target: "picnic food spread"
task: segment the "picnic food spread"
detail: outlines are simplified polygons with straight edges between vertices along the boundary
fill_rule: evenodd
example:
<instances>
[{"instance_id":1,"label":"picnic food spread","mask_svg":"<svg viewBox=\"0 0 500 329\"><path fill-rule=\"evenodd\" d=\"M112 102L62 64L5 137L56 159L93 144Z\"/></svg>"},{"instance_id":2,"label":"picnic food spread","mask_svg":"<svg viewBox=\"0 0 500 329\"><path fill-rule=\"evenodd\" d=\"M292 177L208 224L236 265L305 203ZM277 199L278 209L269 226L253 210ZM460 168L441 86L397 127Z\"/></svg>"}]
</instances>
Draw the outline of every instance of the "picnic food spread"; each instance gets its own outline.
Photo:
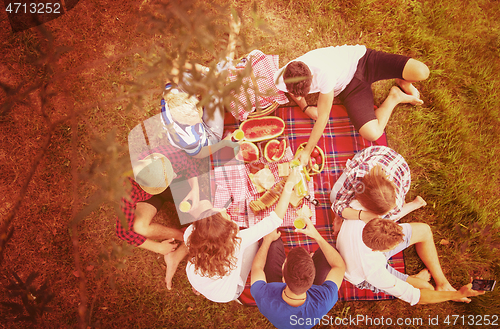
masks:
<instances>
[{"instance_id":1,"label":"picnic food spread","mask_svg":"<svg viewBox=\"0 0 500 329\"><path fill-rule=\"evenodd\" d=\"M288 144L287 138L279 139L272 137L275 134L268 134L257 139L263 139L252 143L256 147L250 146L244 146L246 148L254 150L251 157L244 154L241 158L246 158L249 179L258 194L264 193L259 198L250 202L249 207L255 215L264 210L268 209L278 201L282 191L286 178L290 173L291 168L299 166L302 178L295 186L290 200L290 204L294 209L303 204L302 208L298 210L297 217L312 217L312 211L303 201L304 197L309 195L309 191L308 184L311 180L310 173L320 172L323 168L324 164L324 157L323 152L320 147L315 148L314 161L315 165L317 160L320 165L313 166L311 163L307 168L301 166L298 160L276 163L283 159ZM240 130L252 133L258 130L250 126L240 125ZM274 117L264 117L265 122L285 122L280 119L278 121L271 119ZM251 143L247 139L247 134L245 136L243 144ZM284 179L276 180L274 175L277 174ZM258 149L260 149L264 159L256 155L259 154ZM264 132L269 125L259 132ZM274 163L277 165L272 165L273 171L269 166ZM256 119L251 119L255 121L251 124L256 124ZM254 140L256 139L255 135L251 135ZM302 229L305 224L299 225ZM305 143L299 147L304 148ZM251 158L253 163L249 163Z\"/></svg>"}]
</instances>

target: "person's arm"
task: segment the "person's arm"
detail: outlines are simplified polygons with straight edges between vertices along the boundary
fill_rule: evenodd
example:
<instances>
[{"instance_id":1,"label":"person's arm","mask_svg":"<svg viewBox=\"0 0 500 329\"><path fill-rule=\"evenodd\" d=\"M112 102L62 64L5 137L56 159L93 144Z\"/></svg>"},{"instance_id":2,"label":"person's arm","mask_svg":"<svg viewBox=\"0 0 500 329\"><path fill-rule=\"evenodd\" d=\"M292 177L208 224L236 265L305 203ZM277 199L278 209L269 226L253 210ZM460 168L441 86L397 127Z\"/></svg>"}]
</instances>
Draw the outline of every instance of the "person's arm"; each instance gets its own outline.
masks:
<instances>
[{"instance_id":1,"label":"person's arm","mask_svg":"<svg viewBox=\"0 0 500 329\"><path fill-rule=\"evenodd\" d=\"M342 283L346 268L345 263L343 259L336 249L326 241L316 229L314 225L309 218L304 218L307 226L303 229L296 229L295 232L300 232L312 238L317 242L323 253L331 269L326 278L325 281L331 281L337 285L338 289Z\"/></svg>"},{"instance_id":2,"label":"person's arm","mask_svg":"<svg viewBox=\"0 0 500 329\"><path fill-rule=\"evenodd\" d=\"M295 185L299 182L301 178L300 171L297 166L291 170L291 171L288 177L277 205L274 211L282 220L285 215L289 205L291 194Z\"/></svg>"},{"instance_id":3,"label":"person's arm","mask_svg":"<svg viewBox=\"0 0 500 329\"><path fill-rule=\"evenodd\" d=\"M201 148L200 152L195 155L192 156L195 158L205 158L225 147L229 147L234 148L239 147L239 144L236 142L232 142L231 139L231 135L228 135L228 136L214 145L205 146Z\"/></svg>"},{"instance_id":4,"label":"person's arm","mask_svg":"<svg viewBox=\"0 0 500 329\"><path fill-rule=\"evenodd\" d=\"M356 179L356 175L355 171L350 171L346 173L345 169L343 173L347 176L345 181L335 195L333 199L333 204L332 209L339 217L344 218L344 210L348 208L355 210L349 207L351 202L354 198L354 187L353 183L354 183ZM349 219L356 219L359 212L354 215L354 213L349 214L349 210L345 215L349 216Z\"/></svg>"},{"instance_id":5,"label":"person's arm","mask_svg":"<svg viewBox=\"0 0 500 329\"><path fill-rule=\"evenodd\" d=\"M378 218L380 218L380 216L369 211L366 211L362 210L362 211L358 210L348 207L346 207L342 212L342 216L344 219L355 220L361 220L366 223L367 223L373 219Z\"/></svg>"},{"instance_id":6,"label":"person's arm","mask_svg":"<svg viewBox=\"0 0 500 329\"><path fill-rule=\"evenodd\" d=\"M260 221L255 225L245 230L240 231L240 237L242 238L240 247L243 248L257 241L270 232L271 232L281 225L287 209L288 208L291 195L293 188L300 179L300 173L298 168L294 168L291 172L284 187L276 208L269 216Z\"/></svg>"},{"instance_id":7,"label":"person's arm","mask_svg":"<svg viewBox=\"0 0 500 329\"><path fill-rule=\"evenodd\" d=\"M179 245L180 244L174 243L170 243L175 241L174 237L171 239L165 240L161 242L158 242L150 239L146 239L142 244L138 246L140 248L152 251L161 254L165 255L176 250Z\"/></svg>"},{"instance_id":8,"label":"person's arm","mask_svg":"<svg viewBox=\"0 0 500 329\"><path fill-rule=\"evenodd\" d=\"M263 242L254 258L252 265L251 274L251 286L257 281L261 280L267 282L264 270L265 264L266 264L267 256L271 243L279 238L281 234L275 230L263 237Z\"/></svg>"},{"instance_id":9,"label":"person's arm","mask_svg":"<svg viewBox=\"0 0 500 329\"><path fill-rule=\"evenodd\" d=\"M472 289L472 283L463 286L460 290L456 291L439 291L427 289L420 289L420 298L417 304L425 304L438 303L451 300L457 300L466 297L473 297L484 294L486 291L477 291Z\"/></svg>"},{"instance_id":10,"label":"person's arm","mask_svg":"<svg viewBox=\"0 0 500 329\"><path fill-rule=\"evenodd\" d=\"M400 211L396 214L389 217L392 220L396 221L400 219L410 213L418 209L427 205L427 204L423 198L419 196L417 196L413 201L408 203L404 203L404 204Z\"/></svg>"},{"instance_id":11,"label":"person's arm","mask_svg":"<svg viewBox=\"0 0 500 329\"><path fill-rule=\"evenodd\" d=\"M191 188L191 190L190 191L182 201L183 202L187 200L191 200L192 202L191 208L197 208L199 203L199 190L198 177L192 177L188 179L187 180Z\"/></svg>"},{"instance_id":12,"label":"person's arm","mask_svg":"<svg viewBox=\"0 0 500 329\"><path fill-rule=\"evenodd\" d=\"M309 162L311 152L312 152L317 144L323 133L329 118L330 113L334 97L334 90L326 94L320 94L318 100L317 113L318 111L318 117L311 132L309 139L305 148L296 156L300 161L303 166L306 166Z\"/></svg>"},{"instance_id":13,"label":"person's arm","mask_svg":"<svg viewBox=\"0 0 500 329\"><path fill-rule=\"evenodd\" d=\"M294 96L295 95L288 93L290 94L286 94L291 97L293 101L297 104L302 111L304 111L304 108L308 105L305 99L305 97L302 97L298 98Z\"/></svg>"}]
</instances>

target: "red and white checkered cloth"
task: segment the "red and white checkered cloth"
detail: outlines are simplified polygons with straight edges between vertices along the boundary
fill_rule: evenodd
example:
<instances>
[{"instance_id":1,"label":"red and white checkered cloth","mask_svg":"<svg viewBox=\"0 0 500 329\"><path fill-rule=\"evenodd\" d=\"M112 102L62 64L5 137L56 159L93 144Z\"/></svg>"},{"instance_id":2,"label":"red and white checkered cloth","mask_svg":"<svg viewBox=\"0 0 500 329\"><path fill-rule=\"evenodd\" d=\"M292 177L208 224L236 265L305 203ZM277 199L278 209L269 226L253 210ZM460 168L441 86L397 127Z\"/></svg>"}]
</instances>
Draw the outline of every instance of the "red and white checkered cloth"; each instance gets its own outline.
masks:
<instances>
[{"instance_id":1,"label":"red and white checkered cloth","mask_svg":"<svg viewBox=\"0 0 500 329\"><path fill-rule=\"evenodd\" d=\"M254 111L257 105L262 109L267 107L276 102L279 104L286 104L288 100L284 93L276 88L274 81L274 74L279 68L279 55L267 55L259 50L253 50L246 58L250 61L257 85L260 93L267 96L259 96L257 100L253 88L244 88L243 86L254 86L250 77L243 78L243 85L237 92L233 91L234 96L238 99L239 103L232 101L230 105L232 113L238 121L242 121L246 120L249 114ZM238 65L234 68L230 69L229 74L229 80L232 82L237 79L238 73L242 72L245 68Z\"/></svg>"},{"instance_id":2,"label":"red and white checkered cloth","mask_svg":"<svg viewBox=\"0 0 500 329\"><path fill-rule=\"evenodd\" d=\"M279 162L268 163L263 157L259 160L251 164L245 164L228 165L215 168L215 178L216 188L214 202L214 207L221 208L225 206L232 196L233 201L227 210L233 220L241 227L251 227L270 214L276 207L277 203L268 209L255 214L249 207L250 202L258 199L261 195L257 191L254 185L249 179L250 167L255 164L262 163L268 166L274 176L276 184L284 178L278 176L278 163L288 162L293 159L293 154L289 145L284 156ZM293 222L296 217L296 210L290 206L287 210L281 227L286 227L293 226ZM311 220L316 225L316 221L315 206L309 202L304 200L304 204L308 205L313 214ZM314 182L313 175L308 183L308 189L314 199Z\"/></svg>"},{"instance_id":3,"label":"red and white checkered cloth","mask_svg":"<svg viewBox=\"0 0 500 329\"><path fill-rule=\"evenodd\" d=\"M230 214L231 218L241 227L249 227L246 212L246 200L250 195L248 188L247 176L245 166L244 164L236 164L232 165L227 165L214 168L216 189L215 191L214 204L213 204L215 208L221 208L225 207L230 199L233 198L232 202L227 209L228 214Z\"/></svg>"}]
</instances>

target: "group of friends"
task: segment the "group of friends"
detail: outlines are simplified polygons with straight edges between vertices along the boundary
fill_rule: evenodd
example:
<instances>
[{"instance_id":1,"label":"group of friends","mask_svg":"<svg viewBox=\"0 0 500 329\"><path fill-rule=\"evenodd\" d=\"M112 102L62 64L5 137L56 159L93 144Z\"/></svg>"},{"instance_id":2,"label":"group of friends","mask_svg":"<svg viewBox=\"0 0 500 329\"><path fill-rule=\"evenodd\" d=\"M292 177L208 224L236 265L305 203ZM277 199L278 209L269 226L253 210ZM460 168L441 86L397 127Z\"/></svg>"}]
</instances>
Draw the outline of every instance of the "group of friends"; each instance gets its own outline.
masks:
<instances>
[{"instance_id":1,"label":"group of friends","mask_svg":"<svg viewBox=\"0 0 500 329\"><path fill-rule=\"evenodd\" d=\"M224 148L237 149L239 144L223 136L225 108L217 103L211 113L198 106L197 96L189 96L182 87L190 84L190 75L185 73L181 80L167 83L158 118L167 141L132 160L134 177L130 177L127 197L122 199L121 209L125 218L117 220L117 235L130 244L165 255L167 288L172 290L172 278L181 260L187 258L186 273L195 294L200 294L215 302L227 302L239 299L251 271L251 293L261 313L277 328L294 327L290 319L303 319L304 327L310 327L333 307L338 298L338 290L344 279L359 288L390 294L411 304L437 303L450 300L470 302L469 297L485 293L471 289L471 283L455 290L446 278L441 267L430 226L424 223L398 223L398 219L427 204L420 196L407 203L405 197L410 187L411 179L409 166L400 154L386 146L371 146L361 151L348 161L343 173L332 188L330 198L333 212L332 227L337 237L336 246L330 245L306 217L306 228L295 230L315 240L319 247L313 255L301 247L293 248L286 254L279 230L288 207L293 188L300 179L298 168L291 171L277 205L271 214L250 228L240 229L225 210L216 208L204 197L198 177L204 170L207 157ZM255 50L243 60L234 61L234 51L229 51L229 61L218 66L221 70L236 70L249 64L260 81L275 88L273 95L257 99L243 111L236 110L232 113L247 113L275 102L279 104L287 103L286 94L315 122L306 146L296 157L304 165L309 163L310 155L322 135L328 120L334 97L341 100L355 129L367 140L374 141L381 137L393 110L399 103L422 104L419 93L413 84L428 77L430 71L424 63L408 57L373 50L361 45L345 45L312 50L278 69L276 58ZM152 221L165 201L177 191L167 188L177 180L185 180L189 187L179 200L190 204L189 214L195 219L184 232ZM414 244L418 255L427 268L414 275L403 274L388 265L387 259ZM386 79L395 79L396 83L380 106L375 109L371 83ZM311 93L319 93L317 105L307 104L305 97ZM234 49L234 36L239 30L235 25L229 37L228 49ZM205 67L189 65L185 68L204 74L209 70Z\"/></svg>"}]
</instances>

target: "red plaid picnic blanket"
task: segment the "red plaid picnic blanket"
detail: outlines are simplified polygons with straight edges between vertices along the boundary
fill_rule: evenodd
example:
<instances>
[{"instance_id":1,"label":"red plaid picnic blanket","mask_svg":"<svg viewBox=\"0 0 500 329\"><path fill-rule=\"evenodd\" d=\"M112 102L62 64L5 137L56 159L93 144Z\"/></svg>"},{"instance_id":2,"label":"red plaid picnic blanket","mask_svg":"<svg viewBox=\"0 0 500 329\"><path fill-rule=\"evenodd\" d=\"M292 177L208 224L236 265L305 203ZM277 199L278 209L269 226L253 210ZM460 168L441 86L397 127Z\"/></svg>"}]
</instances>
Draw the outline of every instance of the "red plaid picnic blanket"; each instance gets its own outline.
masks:
<instances>
[{"instance_id":1,"label":"red plaid picnic blanket","mask_svg":"<svg viewBox=\"0 0 500 329\"><path fill-rule=\"evenodd\" d=\"M332 234L332 225L333 215L329 198L331 189L342 173L348 159L352 158L357 152L372 145L388 145L385 135L375 142L371 143L360 136L351 124L344 107L340 105L333 105L329 120L322 137L317 144L323 149L325 156L325 167L322 173L314 176L315 198L320 202L316 209L316 228L329 243L335 246L335 238ZM308 117L297 107L284 107L278 109L275 114L283 119L286 124L285 133L294 152L300 144L307 141L314 124L313 120ZM381 293L376 294L369 290L359 290L345 280L339 289L339 300L345 301L352 300L375 300L392 299L395 297ZM295 233L293 227L280 228L286 252L297 246L302 246L312 252L319 248L315 242L303 234ZM389 262L395 269L404 272L404 263L403 254L399 253L391 258ZM255 305L250 293L250 277L241 299L246 305ZM232 131L238 127L232 116L226 116L226 129Z\"/></svg>"}]
</instances>

